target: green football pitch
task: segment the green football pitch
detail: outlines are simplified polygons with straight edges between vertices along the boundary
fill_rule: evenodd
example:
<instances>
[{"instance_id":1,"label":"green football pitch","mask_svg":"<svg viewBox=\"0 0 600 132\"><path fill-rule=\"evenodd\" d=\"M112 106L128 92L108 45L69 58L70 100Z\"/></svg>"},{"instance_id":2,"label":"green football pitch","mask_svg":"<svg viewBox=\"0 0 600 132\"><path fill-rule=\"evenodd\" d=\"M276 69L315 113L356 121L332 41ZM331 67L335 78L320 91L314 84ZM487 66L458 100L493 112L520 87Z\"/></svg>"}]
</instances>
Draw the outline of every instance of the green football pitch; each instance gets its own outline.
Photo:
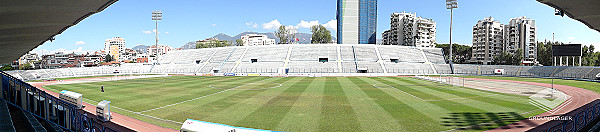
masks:
<instances>
[{"instance_id":1,"label":"green football pitch","mask_svg":"<svg viewBox=\"0 0 600 132\"><path fill-rule=\"evenodd\" d=\"M277 77L214 77L192 76L172 76L152 78L60 85L48 85L43 87L53 91L69 90L83 94L85 103L95 104L102 100L111 101L112 111L144 121L166 127L178 129L186 119L192 119L242 127L283 131L444 131L468 127L466 131L483 131L512 123L543 112L543 111L528 103L530 99L526 96L512 95L451 86L408 77ZM105 92L100 92L100 85L104 85Z\"/></svg>"}]
</instances>

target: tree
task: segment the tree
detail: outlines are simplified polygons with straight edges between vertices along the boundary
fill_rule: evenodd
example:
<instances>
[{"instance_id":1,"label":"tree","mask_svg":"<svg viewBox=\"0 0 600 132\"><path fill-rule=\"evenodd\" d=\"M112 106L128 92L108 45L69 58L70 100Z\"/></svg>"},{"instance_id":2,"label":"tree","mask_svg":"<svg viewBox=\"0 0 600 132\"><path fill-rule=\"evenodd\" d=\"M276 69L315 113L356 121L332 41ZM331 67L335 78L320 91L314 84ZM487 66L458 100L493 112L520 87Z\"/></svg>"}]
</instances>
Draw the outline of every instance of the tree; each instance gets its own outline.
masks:
<instances>
[{"instance_id":1,"label":"tree","mask_svg":"<svg viewBox=\"0 0 600 132\"><path fill-rule=\"evenodd\" d=\"M19 69L22 70L32 70L33 68L30 63L26 63L24 64L19 66Z\"/></svg>"},{"instance_id":2,"label":"tree","mask_svg":"<svg viewBox=\"0 0 600 132\"><path fill-rule=\"evenodd\" d=\"M5 71L16 70L10 65L5 65L1 67L0 70L1 71Z\"/></svg>"},{"instance_id":3,"label":"tree","mask_svg":"<svg viewBox=\"0 0 600 132\"><path fill-rule=\"evenodd\" d=\"M472 52L472 47L470 46L455 44L453 44L453 63L462 64L470 63L468 62L471 58ZM442 48L445 56L449 56L449 44L436 44L436 48Z\"/></svg>"},{"instance_id":4,"label":"tree","mask_svg":"<svg viewBox=\"0 0 600 132\"><path fill-rule=\"evenodd\" d=\"M317 44L330 43L332 42L331 32L328 30L322 25L315 25L311 27L312 37L311 43L313 44Z\"/></svg>"},{"instance_id":5,"label":"tree","mask_svg":"<svg viewBox=\"0 0 600 132\"><path fill-rule=\"evenodd\" d=\"M279 27L277 31L274 33L276 37L280 40L279 43L280 44L290 44L292 42L296 35L296 31L295 31L294 27L283 26L283 25Z\"/></svg>"},{"instance_id":6,"label":"tree","mask_svg":"<svg viewBox=\"0 0 600 132\"><path fill-rule=\"evenodd\" d=\"M553 64L552 51L552 43L548 42L538 42L537 47L537 59L540 64L546 66L550 66Z\"/></svg>"},{"instance_id":7,"label":"tree","mask_svg":"<svg viewBox=\"0 0 600 132\"><path fill-rule=\"evenodd\" d=\"M236 46L242 46L243 44L243 40L239 39L236 39Z\"/></svg>"},{"instance_id":8,"label":"tree","mask_svg":"<svg viewBox=\"0 0 600 132\"><path fill-rule=\"evenodd\" d=\"M196 48L196 49L207 48L224 47L229 46L231 42L227 41L221 41L216 39L213 39L209 40L205 42L201 42L197 43Z\"/></svg>"},{"instance_id":9,"label":"tree","mask_svg":"<svg viewBox=\"0 0 600 132\"><path fill-rule=\"evenodd\" d=\"M502 52L500 55L494 56L492 63L492 64L497 65L510 65L512 62L512 56L514 56L510 53L506 52Z\"/></svg>"},{"instance_id":10,"label":"tree","mask_svg":"<svg viewBox=\"0 0 600 132\"><path fill-rule=\"evenodd\" d=\"M114 58L109 54L106 55L104 60L106 61L104 62L110 62L114 61Z\"/></svg>"},{"instance_id":11,"label":"tree","mask_svg":"<svg viewBox=\"0 0 600 132\"><path fill-rule=\"evenodd\" d=\"M524 61L523 51L524 50L519 48L516 53L517 54L513 54L510 59L511 63L508 65L519 65L523 64L520 62Z\"/></svg>"},{"instance_id":12,"label":"tree","mask_svg":"<svg viewBox=\"0 0 600 132\"><path fill-rule=\"evenodd\" d=\"M518 49L516 53L514 54L507 52L503 52L499 55L498 56L494 56L492 63L492 64L497 65L519 65L523 64L521 63L524 59L522 53L523 50L522 49Z\"/></svg>"}]
</instances>

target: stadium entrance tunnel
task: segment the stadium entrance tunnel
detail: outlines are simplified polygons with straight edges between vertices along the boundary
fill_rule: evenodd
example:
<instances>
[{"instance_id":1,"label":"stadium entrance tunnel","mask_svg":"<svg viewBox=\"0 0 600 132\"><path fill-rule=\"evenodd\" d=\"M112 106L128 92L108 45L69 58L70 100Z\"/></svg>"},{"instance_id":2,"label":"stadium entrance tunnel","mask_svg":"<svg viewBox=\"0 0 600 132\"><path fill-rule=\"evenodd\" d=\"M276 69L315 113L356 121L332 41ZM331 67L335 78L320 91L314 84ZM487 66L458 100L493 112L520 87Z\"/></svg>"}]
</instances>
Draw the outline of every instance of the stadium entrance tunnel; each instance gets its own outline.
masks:
<instances>
[{"instance_id":1,"label":"stadium entrance tunnel","mask_svg":"<svg viewBox=\"0 0 600 132\"><path fill-rule=\"evenodd\" d=\"M318 60L319 58L319 62L326 63L324 62L328 62L328 57L319 57Z\"/></svg>"},{"instance_id":2,"label":"stadium entrance tunnel","mask_svg":"<svg viewBox=\"0 0 600 132\"><path fill-rule=\"evenodd\" d=\"M230 89L231 90L262 90L276 88L283 86L279 83L267 82L255 82L242 85L238 85L240 84L237 82L223 82L221 83L217 83L209 85L208 87L215 89L219 89L226 90Z\"/></svg>"},{"instance_id":3,"label":"stadium entrance tunnel","mask_svg":"<svg viewBox=\"0 0 600 132\"><path fill-rule=\"evenodd\" d=\"M357 73L368 73L368 69L366 68L357 68Z\"/></svg>"},{"instance_id":4,"label":"stadium entrance tunnel","mask_svg":"<svg viewBox=\"0 0 600 132\"><path fill-rule=\"evenodd\" d=\"M397 58L390 58L390 61L394 63L399 63L399 59Z\"/></svg>"}]
</instances>

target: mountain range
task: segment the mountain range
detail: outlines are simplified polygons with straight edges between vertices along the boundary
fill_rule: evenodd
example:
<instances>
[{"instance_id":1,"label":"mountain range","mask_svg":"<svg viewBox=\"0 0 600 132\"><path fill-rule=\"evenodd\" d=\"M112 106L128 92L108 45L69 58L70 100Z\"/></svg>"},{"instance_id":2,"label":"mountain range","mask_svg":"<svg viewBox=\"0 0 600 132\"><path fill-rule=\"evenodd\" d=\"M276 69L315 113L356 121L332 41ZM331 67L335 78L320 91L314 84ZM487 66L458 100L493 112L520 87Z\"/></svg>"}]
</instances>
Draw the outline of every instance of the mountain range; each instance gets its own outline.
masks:
<instances>
[{"instance_id":1,"label":"mountain range","mask_svg":"<svg viewBox=\"0 0 600 132\"><path fill-rule=\"evenodd\" d=\"M147 53L147 48L150 46L141 45L143 44L140 44L136 45L136 46L132 48L132 50L139 51L143 53Z\"/></svg>"},{"instance_id":2,"label":"mountain range","mask_svg":"<svg viewBox=\"0 0 600 132\"><path fill-rule=\"evenodd\" d=\"M241 35L242 36L250 34L254 34L265 35L269 38L274 39L278 42L281 41L273 34L275 33L263 33L253 32L247 31L249 32L243 32L237 35L233 36L234 37L221 33L216 35L211 38L216 38L220 40L233 41L238 40L236 39L241 39ZM310 39L312 36L312 34L304 33L297 33L296 36L300 41L297 43L304 44L310 44Z\"/></svg>"}]
</instances>

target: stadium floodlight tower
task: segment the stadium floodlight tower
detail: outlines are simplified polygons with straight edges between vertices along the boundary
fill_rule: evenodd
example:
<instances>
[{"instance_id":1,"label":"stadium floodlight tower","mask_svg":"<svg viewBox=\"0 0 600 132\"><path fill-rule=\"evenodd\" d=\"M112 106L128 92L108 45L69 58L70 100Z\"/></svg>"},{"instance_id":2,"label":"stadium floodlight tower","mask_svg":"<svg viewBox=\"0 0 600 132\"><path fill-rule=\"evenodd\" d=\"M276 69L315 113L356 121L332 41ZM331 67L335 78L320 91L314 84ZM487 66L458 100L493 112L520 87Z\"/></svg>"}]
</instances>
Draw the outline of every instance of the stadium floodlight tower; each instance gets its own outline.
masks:
<instances>
[{"instance_id":1,"label":"stadium floodlight tower","mask_svg":"<svg viewBox=\"0 0 600 132\"><path fill-rule=\"evenodd\" d=\"M446 7L451 10L451 15L450 28L450 32L449 47L450 51L449 52L449 63L452 63L453 59L452 49L453 51L452 44L452 40L453 18L453 10L454 8L458 8L458 5L457 0L446 0ZM454 73L453 68L451 70L452 73Z\"/></svg>"},{"instance_id":2,"label":"stadium floodlight tower","mask_svg":"<svg viewBox=\"0 0 600 132\"><path fill-rule=\"evenodd\" d=\"M159 40L158 35L158 21L161 21L162 19L162 11L158 10L157 11L153 11L152 14L152 20L156 22L155 27L156 25L155 32L155 40L156 38L155 45L156 52L154 53L156 54L155 57L155 64L158 64L158 54L159 56L158 50L159 52L158 43Z\"/></svg>"}]
</instances>

